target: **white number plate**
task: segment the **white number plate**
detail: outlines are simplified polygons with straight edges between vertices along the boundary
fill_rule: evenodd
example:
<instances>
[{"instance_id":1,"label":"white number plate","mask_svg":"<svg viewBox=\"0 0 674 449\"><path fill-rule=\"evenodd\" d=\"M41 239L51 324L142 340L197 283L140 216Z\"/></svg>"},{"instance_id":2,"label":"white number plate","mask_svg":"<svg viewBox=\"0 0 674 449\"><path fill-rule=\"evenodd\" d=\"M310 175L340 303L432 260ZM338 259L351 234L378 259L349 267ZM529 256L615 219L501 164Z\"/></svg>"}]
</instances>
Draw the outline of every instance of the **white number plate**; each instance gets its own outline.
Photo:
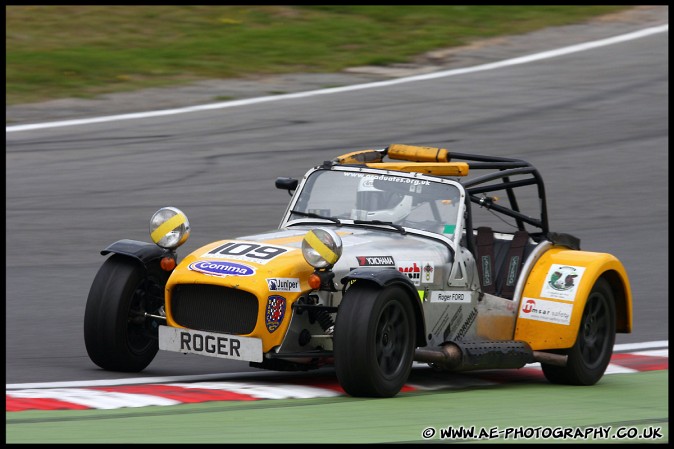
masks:
<instances>
[{"instance_id":1,"label":"white number plate","mask_svg":"<svg viewBox=\"0 0 674 449\"><path fill-rule=\"evenodd\" d=\"M161 325L159 329L159 349L164 350L185 353L197 354L206 356L256 362L262 362L263 356L261 339L247 337L177 328Z\"/></svg>"}]
</instances>

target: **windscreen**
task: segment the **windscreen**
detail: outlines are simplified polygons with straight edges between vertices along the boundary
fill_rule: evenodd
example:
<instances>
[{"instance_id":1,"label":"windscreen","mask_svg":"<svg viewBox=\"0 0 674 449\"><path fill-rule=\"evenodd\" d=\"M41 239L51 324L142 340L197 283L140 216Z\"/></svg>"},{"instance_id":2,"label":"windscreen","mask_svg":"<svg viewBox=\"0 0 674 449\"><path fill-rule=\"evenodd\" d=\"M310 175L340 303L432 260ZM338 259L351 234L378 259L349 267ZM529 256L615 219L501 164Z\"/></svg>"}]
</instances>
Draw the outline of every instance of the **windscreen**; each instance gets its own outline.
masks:
<instances>
[{"instance_id":1,"label":"windscreen","mask_svg":"<svg viewBox=\"0 0 674 449\"><path fill-rule=\"evenodd\" d=\"M423 179L384 174L321 170L312 173L300 193L292 210L306 214L314 214L327 218L391 223L397 225L446 235L452 238L456 228L460 197L459 188L455 185ZM300 213L291 214L290 220L302 218Z\"/></svg>"}]
</instances>

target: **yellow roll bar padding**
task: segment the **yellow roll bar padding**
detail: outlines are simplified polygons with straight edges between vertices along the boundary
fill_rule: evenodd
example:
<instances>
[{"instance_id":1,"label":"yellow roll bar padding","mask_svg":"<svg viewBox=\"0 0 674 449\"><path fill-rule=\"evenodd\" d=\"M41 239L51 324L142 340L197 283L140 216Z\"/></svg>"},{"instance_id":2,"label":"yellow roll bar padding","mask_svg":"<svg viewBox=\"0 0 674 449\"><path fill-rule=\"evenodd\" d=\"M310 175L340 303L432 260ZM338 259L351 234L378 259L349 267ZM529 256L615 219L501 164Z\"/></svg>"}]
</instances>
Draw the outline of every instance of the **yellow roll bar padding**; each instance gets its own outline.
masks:
<instances>
[{"instance_id":1,"label":"yellow roll bar padding","mask_svg":"<svg viewBox=\"0 0 674 449\"><path fill-rule=\"evenodd\" d=\"M340 164L359 164L371 162L381 162L383 157L382 152L375 150L359 150L342 155L337 157L334 161Z\"/></svg>"},{"instance_id":2,"label":"yellow roll bar padding","mask_svg":"<svg viewBox=\"0 0 674 449\"><path fill-rule=\"evenodd\" d=\"M313 230L310 230L305 236L304 238L309 245L321 255L326 261L332 265L337 262L339 258L337 254L335 253L317 237Z\"/></svg>"},{"instance_id":3,"label":"yellow roll bar padding","mask_svg":"<svg viewBox=\"0 0 674 449\"><path fill-rule=\"evenodd\" d=\"M366 164L368 167L380 169L429 174L440 176L466 176L469 171L469 165L464 162L445 163L441 162L414 163L392 162L380 163L370 163Z\"/></svg>"},{"instance_id":4,"label":"yellow roll bar padding","mask_svg":"<svg viewBox=\"0 0 674 449\"><path fill-rule=\"evenodd\" d=\"M388 147L387 156L392 159L420 162L448 162L448 150L441 148L414 146L401 144L393 144Z\"/></svg>"},{"instance_id":5,"label":"yellow roll bar padding","mask_svg":"<svg viewBox=\"0 0 674 449\"><path fill-rule=\"evenodd\" d=\"M156 243L160 241L163 237L171 231L185 223L186 219L185 214L177 214L165 222L156 229L151 235L152 240Z\"/></svg>"}]
</instances>

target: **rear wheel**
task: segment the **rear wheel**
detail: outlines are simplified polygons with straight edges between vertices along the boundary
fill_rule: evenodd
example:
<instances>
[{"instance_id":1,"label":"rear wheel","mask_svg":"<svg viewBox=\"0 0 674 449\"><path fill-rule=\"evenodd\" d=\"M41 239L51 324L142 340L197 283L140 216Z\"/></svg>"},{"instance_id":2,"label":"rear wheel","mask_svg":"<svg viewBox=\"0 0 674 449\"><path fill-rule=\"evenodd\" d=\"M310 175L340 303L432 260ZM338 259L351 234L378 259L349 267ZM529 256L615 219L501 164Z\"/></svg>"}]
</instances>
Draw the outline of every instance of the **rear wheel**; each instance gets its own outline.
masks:
<instances>
[{"instance_id":1,"label":"rear wheel","mask_svg":"<svg viewBox=\"0 0 674 449\"><path fill-rule=\"evenodd\" d=\"M594 284L586 303L576 341L573 347L561 353L568 355L567 365L564 367L542 364L543 373L548 380L553 383L575 385L593 385L602 377L610 361L615 340L616 326L616 317L614 297L609 284L605 279L601 278Z\"/></svg>"},{"instance_id":2,"label":"rear wheel","mask_svg":"<svg viewBox=\"0 0 674 449\"><path fill-rule=\"evenodd\" d=\"M347 290L339 307L335 325L334 344L335 366L337 377L343 389L351 396L390 397L398 393L408 378L411 368L415 346L415 331L416 325L412 308L408 295L401 287L391 286L384 288L364 283L356 283Z\"/></svg>"},{"instance_id":3,"label":"rear wheel","mask_svg":"<svg viewBox=\"0 0 674 449\"><path fill-rule=\"evenodd\" d=\"M84 320L84 340L89 357L95 364L106 370L129 372L138 372L148 366L158 351L157 327L159 323L145 317L145 312L157 315L163 304L163 281L160 274L151 275L141 263L128 257L114 254L103 263L92 284L87 301Z\"/></svg>"}]
</instances>

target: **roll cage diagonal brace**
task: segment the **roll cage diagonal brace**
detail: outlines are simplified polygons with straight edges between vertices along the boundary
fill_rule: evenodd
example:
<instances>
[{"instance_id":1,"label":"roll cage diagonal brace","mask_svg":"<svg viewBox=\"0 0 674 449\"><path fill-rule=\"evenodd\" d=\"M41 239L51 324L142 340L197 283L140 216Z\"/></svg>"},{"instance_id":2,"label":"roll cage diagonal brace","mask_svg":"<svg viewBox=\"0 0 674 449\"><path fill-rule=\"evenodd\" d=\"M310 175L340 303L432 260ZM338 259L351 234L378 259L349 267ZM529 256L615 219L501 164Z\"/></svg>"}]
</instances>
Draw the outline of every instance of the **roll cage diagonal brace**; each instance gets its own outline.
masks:
<instances>
[{"instance_id":1,"label":"roll cage diagonal brace","mask_svg":"<svg viewBox=\"0 0 674 449\"><path fill-rule=\"evenodd\" d=\"M471 171L478 170L498 170L475 178L466 180L461 182L466 190L470 201L516 219L519 230L525 230L523 224L525 222L540 229L546 235L549 231L544 185L542 178L536 168L527 162L522 160L460 153L450 153L453 161L460 159L468 161L477 161L469 164ZM540 220L524 214L520 211L513 188L536 184L541 208ZM477 195L479 194L503 189L507 192L510 208L505 207L494 204ZM532 178L515 181L509 180L512 175L531 175ZM501 181L485 185L489 181Z\"/></svg>"},{"instance_id":2,"label":"roll cage diagonal brace","mask_svg":"<svg viewBox=\"0 0 674 449\"><path fill-rule=\"evenodd\" d=\"M540 228L544 233L548 233L547 214L543 182L539 174L535 168L531 167L500 170L500 171L488 174L463 182L471 201L485 207L492 209L516 219L519 230L524 230L523 221L531 225ZM541 202L541 219L535 219L520 212L513 189L512 188L535 184L538 188L538 195ZM497 190L506 190L511 207L508 208L496 205L485 199L477 196L478 194ZM525 175L530 173L534 178L518 181L510 181L509 175ZM503 180L502 182L479 187L471 187L480 184L499 179ZM472 165L470 169L475 169Z\"/></svg>"},{"instance_id":3,"label":"roll cage diagonal brace","mask_svg":"<svg viewBox=\"0 0 674 449\"><path fill-rule=\"evenodd\" d=\"M466 236L466 244L470 252L476 255L477 251L473 231L472 216L470 202L474 203L515 219L518 230L525 231L524 223L526 223L541 230L542 235L547 235L549 230L545 192L543 180L536 168L526 161L516 159L451 152L447 157L453 161L461 160L468 161L471 172L478 170L492 170L490 172L475 178L460 181L466 191L466 218L465 222ZM514 189L529 185L536 185L540 204L540 219L524 214L519 208ZM490 198L478 195L505 189L510 207L494 204ZM531 175L529 178L513 181L511 176Z\"/></svg>"}]
</instances>

